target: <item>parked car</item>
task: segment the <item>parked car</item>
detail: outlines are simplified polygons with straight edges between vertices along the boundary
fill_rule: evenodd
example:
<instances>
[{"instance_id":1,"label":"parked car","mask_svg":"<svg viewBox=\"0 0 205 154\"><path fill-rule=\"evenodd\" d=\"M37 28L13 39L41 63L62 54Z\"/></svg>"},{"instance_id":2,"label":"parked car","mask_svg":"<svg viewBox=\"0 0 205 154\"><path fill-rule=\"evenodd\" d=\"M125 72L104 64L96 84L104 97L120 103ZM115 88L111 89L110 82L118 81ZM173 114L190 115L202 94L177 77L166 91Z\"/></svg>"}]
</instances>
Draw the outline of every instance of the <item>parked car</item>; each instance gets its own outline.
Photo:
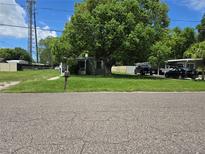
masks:
<instances>
[{"instance_id":1,"label":"parked car","mask_svg":"<svg viewBox=\"0 0 205 154\"><path fill-rule=\"evenodd\" d=\"M174 68L170 69L167 73L166 71L165 76L167 78L193 78L193 79L197 77L197 72L194 70L186 68Z\"/></svg>"},{"instance_id":2,"label":"parked car","mask_svg":"<svg viewBox=\"0 0 205 154\"><path fill-rule=\"evenodd\" d=\"M152 71L151 66L148 62L143 62L145 63L136 63L135 74L145 75L146 74L150 73L150 75L152 75Z\"/></svg>"}]
</instances>

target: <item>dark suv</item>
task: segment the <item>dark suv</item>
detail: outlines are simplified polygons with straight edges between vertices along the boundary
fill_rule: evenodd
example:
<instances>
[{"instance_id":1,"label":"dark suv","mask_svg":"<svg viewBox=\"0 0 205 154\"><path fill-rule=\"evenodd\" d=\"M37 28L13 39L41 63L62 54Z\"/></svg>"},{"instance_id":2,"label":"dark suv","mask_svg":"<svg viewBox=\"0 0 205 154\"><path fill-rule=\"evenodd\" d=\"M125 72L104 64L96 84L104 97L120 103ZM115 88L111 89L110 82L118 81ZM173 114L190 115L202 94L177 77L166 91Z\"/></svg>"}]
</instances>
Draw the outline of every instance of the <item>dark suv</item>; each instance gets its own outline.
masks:
<instances>
[{"instance_id":1,"label":"dark suv","mask_svg":"<svg viewBox=\"0 0 205 154\"><path fill-rule=\"evenodd\" d=\"M190 69L186 68L172 68L172 69L165 73L165 77L168 78L192 78L192 79L196 78L197 74L195 70Z\"/></svg>"},{"instance_id":2,"label":"dark suv","mask_svg":"<svg viewBox=\"0 0 205 154\"><path fill-rule=\"evenodd\" d=\"M151 66L148 62L143 62L145 63L137 63L136 66L135 70L135 74L145 75L149 73L151 74L149 75L152 75L152 71Z\"/></svg>"}]
</instances>

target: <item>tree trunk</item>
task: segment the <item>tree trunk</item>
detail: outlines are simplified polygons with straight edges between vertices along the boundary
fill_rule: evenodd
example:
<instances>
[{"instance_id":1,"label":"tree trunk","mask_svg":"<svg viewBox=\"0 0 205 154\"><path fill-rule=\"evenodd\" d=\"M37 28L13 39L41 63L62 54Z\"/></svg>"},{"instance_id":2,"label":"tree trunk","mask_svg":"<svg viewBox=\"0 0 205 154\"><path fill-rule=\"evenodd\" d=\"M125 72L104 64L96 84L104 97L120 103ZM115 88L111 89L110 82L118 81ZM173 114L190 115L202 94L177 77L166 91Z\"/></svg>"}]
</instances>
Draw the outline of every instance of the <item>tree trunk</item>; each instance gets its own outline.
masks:
<instances>
[{"instance_id":1,"label":"tree trunk","mask_svg":"<svg viewBox=\"0 0 205 154\"><path fill-rule=\"evenodd\" d=\"M111 66L106 66L105 64L104 75L111 75Z\"/></svg>"},{"instance_id":2,"label":"tree trunk","mask_svg":"<svg viewBox=\"0 0 205 154\"><path fill-rule=\"evenodd\" d=\"M105 60L104 63L104 75L111 75L112 62L108 60Z\"/></svg>"},{"instance_id":3,"label":"tree trunk","mask_svg":"<svg viewBox=\"0 0 205 154\"><path fill-rule=\"evenodd\" d=\"M160 74L160 68L159 63L157 67L157 73L159 77Z\"/></svg>"},{"instance_id":4,"label":"tree trunk","mask_svg":"<svg viewBox=\"0 0 205 154\"><path fill-rule=\"evenodd\" d=\"M204 82L205 76L205 67L203 67L202 70L202 79Z\"/></svg>"}]
</instances>

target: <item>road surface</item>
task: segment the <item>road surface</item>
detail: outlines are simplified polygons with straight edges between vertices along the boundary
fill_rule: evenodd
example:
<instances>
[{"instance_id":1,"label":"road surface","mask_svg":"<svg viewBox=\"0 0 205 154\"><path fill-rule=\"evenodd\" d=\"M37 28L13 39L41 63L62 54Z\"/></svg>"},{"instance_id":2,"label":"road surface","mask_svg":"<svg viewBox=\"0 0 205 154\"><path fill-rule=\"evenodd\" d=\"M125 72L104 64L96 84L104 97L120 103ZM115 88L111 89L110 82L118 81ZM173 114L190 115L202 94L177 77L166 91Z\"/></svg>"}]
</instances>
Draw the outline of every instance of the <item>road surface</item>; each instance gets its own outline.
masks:
<instances>
[{"instance_id":1,"label":"road surface","mask_svg":"<svg viewBox=\"0 0 205 154\"><path fill-rule=\"evenodd\" d=\"M113 154L159 153L163 154L168 153L201 154L205 153L205 93L71 93L69 94L0 94L0 154L14 153L15 154L59 154Z\"/></svg>"}]
</instances>

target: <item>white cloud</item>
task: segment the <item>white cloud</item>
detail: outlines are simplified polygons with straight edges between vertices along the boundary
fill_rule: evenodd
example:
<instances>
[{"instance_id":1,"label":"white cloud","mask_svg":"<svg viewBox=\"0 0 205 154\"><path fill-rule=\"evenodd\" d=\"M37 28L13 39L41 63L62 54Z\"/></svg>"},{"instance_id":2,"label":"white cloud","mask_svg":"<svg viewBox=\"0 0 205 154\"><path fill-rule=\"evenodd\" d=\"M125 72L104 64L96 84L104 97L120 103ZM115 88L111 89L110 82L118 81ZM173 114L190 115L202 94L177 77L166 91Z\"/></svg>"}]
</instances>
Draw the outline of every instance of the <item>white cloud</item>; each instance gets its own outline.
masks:
<instances>
[{"instance_id":1,"label":"white cloud","mask_svg":"<svg viewBox=\"0 0 205 154\"><path fill-rule=\"evenodd\" d=\"M185 5L191 9L193 9L199 11L204 11L205 9L205 0L184 0L182 1L184 5Z\"/></svg>"},{"instance_id":2,"label":"white cloud","mask_svg":"<svg viewBox=\"0 0 205 154\"><path fill-rule=\"evenodd\" d=\"M12 4L14 5L0 5L0 23L3 24L12 25L16 25L20 26L27 27L27 24L25 19L26 17L26 12L19 4L14 1L16 0L1 0L1 3L5 3ZM8 36L18 38L27 38L28 36L28 29L26 28L21 28L4 26L0 26L0 36ZM38 40L51 36L56 37L57 35L55 31L50 31L48 26L46 26L42 28L38 27L37 32L38 30ZM48 31L43 30L41 29L45 29Z\"/></svg>"},{"instance_id":3,"label":"white cloud","mask_svg":"<svg viewBox=\"0 0 205 154\"><path fill-rule=\"evenodd\" d=\"M15 0L1 0L1 3L15 4L13 5L0 5L0 23L3 24L16 25L23 26L27 26L26 21L25 23L25 18L26 14L25 10L16 3ZM4 26L0 26L0 36L13 36L17 38L22 38L26 37L28 33L27 30L28 29L18 28Z\"/></svg>"},{"instance_id":4,"label":"white cloud","mask_svg":"<svg viewBox=\"0 0 205 154\"><path fill-rule=\"evenodd\" d=\"M37 27L37 29L38 41L42 39L44 39L48 37L49 36L53 37L57 37L57 33L55 31L51 31L48 29L51 29L47 26L43 27L44 28Z\"/></svg>"}]
</instances>

